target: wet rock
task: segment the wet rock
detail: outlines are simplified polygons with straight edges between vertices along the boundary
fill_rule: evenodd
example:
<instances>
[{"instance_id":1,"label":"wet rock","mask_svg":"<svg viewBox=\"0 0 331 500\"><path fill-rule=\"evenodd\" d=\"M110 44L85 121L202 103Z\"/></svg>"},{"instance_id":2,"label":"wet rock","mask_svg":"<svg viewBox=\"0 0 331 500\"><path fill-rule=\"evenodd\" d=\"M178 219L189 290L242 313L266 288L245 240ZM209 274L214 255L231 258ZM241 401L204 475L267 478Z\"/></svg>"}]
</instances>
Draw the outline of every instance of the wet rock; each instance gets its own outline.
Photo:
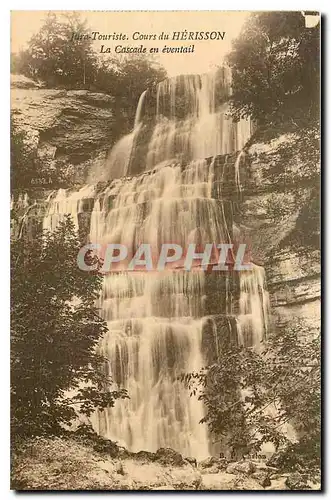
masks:
<instances>
[{"instance_id":1,"label":"wet rock","mask_svg":"<svg viewBox=\"0 0 331 500\"><path fill-rule=\"evenodd\" d=\"M253 478L264 488L271 485L271 482L270 477L268 473L263 471L257 471L252 474L252 478Z\"/></svg>"},{"instance_id":2,"label":"wet rock","mask_svg":"<svg viewBox=\"0 0 331 500\"><path fill-rule=\"evenodd\" d=\"M269 486L264 489L269 490L287 490L289 489L286 484L287 476L279 476L278 478L272 479L271 478L271 482L270 486Z\"/></svg>"},{"instance_id":3,"label":"wet rock","mask_svg":"<svg viewBox=\"0 0 331 500\"><path fill-rule=\"evenodd\" d=\"M116 466L116 473L121 475L125 475L125 473L123 465L120 461Z\"/></svg>"},{"instance_id":4,"label":"wet rock","mask_svg":"<svg viewBox=\"0 0 331 500\"><path fill-rule=\"evenodd\" d=\"M249 491L254 490L263 490L262 486L256 481L254 479L250 478L241 477L235 474L230 474L226 472L220 472L216 474L206 474L202 476L202 482L199 490L214 490L218 491L225 490L245 490Z\"/></svg>"},{"instance_id":5,"label":"wet rock","mask_svg":"<svg viewBox=\"0 0 331 500\"><path fill-rule=\"evenodd\" d=\"M131 452L130 452L123 447L118 447L117 457L121 459L125 459L130 458L131 454Z\"/></svg>"},{"instance_id":6,"label":"wet rock","mask_svg":"<svg viewBox=\"0 0 331 500\"><path fill-rule=\"evenodd\" d=\"M279 451L274 453L273 454L266 462L266 465L270 467L280 468L283 464L284 460L284 453L283 451Z\"/></svg>"},{"instance_id":7,"label":"wet rock","mask_svg":"<svg viewBox=\"0 0 331 500\"><path fill-rule=\"evenodd\" d=\"M132 455L135 459L137 459L143 461L152 462L156 460L156 454L154 453L143 450L142 450Z\"/></svg>"},{"instance_id":8,"label":"wet rock","mask_svg":"<svg viewBox=\"0 0 331 500\"><path fill-rule=\"evenodd\" d=\"M243 462L236 462L231 464L227 467L226 472L232 474L240 473L244 474L249 475L256 471L256 467L254 463L249 461L245 461Z\"/></svg>"},{"instance_id":9,"label":"wet rock","mask_svg":"<svg viewBox=\"0 0 331 500\"><path fill-rule=\"evenodd\" d=\"M166 465L181 466L185 464L185 462L181 454L170 448L161 448L159 449L158 449L155 455L157 461L162 464Z\"/></svg>"},{"instance_id":10,"label":"wet rock","mask_svg":"<svg viewBox=\"0 0 331 500\"><path fill-rule=\"evenodd\" d=\"M203 490L230 490L235 489L236 478L235 474L221 473L208 474L203 475L201 484L200 489Z\"/></svg>"},{"instance_id":11,"label":"wet rock","mask_svg":"<svg viewBox=\"0 0 331 500\"><path fill-rule=\"evenodd\" d=\"M221 469L216 465L212 465L214 466L208 468L202 469L201 470L201 474L214 474L219 473Z\"/></svg>"},{"instance_id":12,"label":"wet rock","mask_svg":"<svg viewBox=\"0 0 331 500\"><path fill-rule=\"evenodd\" d=\"M115 478L115 483L112 489L117 490L121 490L119 491L126 490L131 490L142 489L134 483L131 479L127 478L124 480L118 481L117 482ZM150 488L145 488L148 489Z\"/></svg>"},{"instance_id":13,"label":"wet rock","mask_svg":"<svg viewBox=\"0 0 331 500\"><path fill-rule=\"evenodd\" d=\"M198 466L202 473L216 473L221 470L225 470L227 466L227 461L225 458L209 457L208 458L198 463Z\"/></svg>"},{"instance_id":14,"label":"wet rock","mask_svg":"<svg viewBox=\"0 0 331 500\"><path fill-rule=\"evenodd\" d=\"M269 475L273 474L277 474L278 470L276 467L272 467L265 464L267 463L260 463L262 462L256 463L255 461L254 465L256 466L256 471L264 471L269 473Z\"/></svg>"},{"instance_id":15,"label":"wet rock","mask_svg":"<svg viewBox=\"0 0 331 500\"><path fill-rule=\"evenodd\" d=\"M166 489L185 490L195 490L199 488L201 481L201 474L187 463L180 467L172 466L168 466L161 464L157 461L144 463L139 460L131 459L125 461L124 465L125 471L125 476L116 475L117 481L126 484L129 478L133 485L131 489L137 489L152 490L157 489L162 490Z\"/></svg>"},{"instance_id":16,"label":"wet rock","mask_svg":"<svg viewBox=\"0 0 331 500\"><path fill-rule=\"evenodd\" d=\"M202 477L200 473L195 470L191 467L188 469L172 469L170 473L171 483L175 490L199 490L202 482Z\"/></svg>"},{"instance_id":17,"label":"wet rock","mask_svg":"<svg viewBox=\"0 0 331 500\"><path fill-rule=\"evenodd\" d=\"M197 467L197 460L195 458L191 457L185 457L185 461L191 464L193 467Z\"/></svg>"},{"instance_id":18,"label":"wet rock","mask_svg":"<svg viewBox=\"0 0 331 500\"><path fill-rule=\"evenodd\" d=\"M211 467L217 464L219 459L215 457L209 457L199 462L199 468L204 469L206 469Z\"/></svg>"},{"instance_id":19,"label":"wet rock","mask_svg":"<svg viewBox=\"0 0 331 500\"><path fill-rule=\"evenodd\" d=\"M308 484L308 480L306 475L304 475L297 473L292 473L287 477L285 483L287 487L291 490L306 490L311 488Z\"/></svg>"}]
</instances>

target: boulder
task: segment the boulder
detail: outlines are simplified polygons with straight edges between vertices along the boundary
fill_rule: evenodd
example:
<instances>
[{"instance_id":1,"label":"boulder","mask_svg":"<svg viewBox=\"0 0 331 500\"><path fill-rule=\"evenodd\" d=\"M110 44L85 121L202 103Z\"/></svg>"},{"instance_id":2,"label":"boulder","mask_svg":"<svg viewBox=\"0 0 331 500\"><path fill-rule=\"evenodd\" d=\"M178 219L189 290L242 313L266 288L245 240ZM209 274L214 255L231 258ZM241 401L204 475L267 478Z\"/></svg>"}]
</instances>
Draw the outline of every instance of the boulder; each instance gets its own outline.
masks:
<instances>
[{"instance_id":1,"label":"boulder","mask_svg":"<svg viewBox=\"0 0 331 500\"><path fill-rule=\"evenodd\" d=\"M170 448L161 448L159 449L158 449L155 455L156 460L160 463L164 465L181 466L185 464L185 462L181 454Z\"/></svg>"},{"instance_id":2,"label":"boulder","mask_svg":"<svg viewBox=\"0 0 331 500\"><path fill-rule=\"evenodd\" d=\"M212 465L214 466L208 468L202 469L200 469L202 475L203 474L215 474L219 473L221 469L216 465Z\"/></svg>"},{"instance_id":3,"label":"boulder","mask_svg":"<svg viewBox=\"0 0 331 500\"><path fill-rule=\"evenodd\" d=\"M227 465L227 461L225 458L209 457L205 459L198 464L199 469L201 469L203 474L205 470L206 471L210 473L215 473L219 470L225 470Z\"/></svg>"},{"instance_id":4,"label":"boulder","mask_svg":"<svg viewBox=\"0 0 331 500\"><path fill-rule=\"evenodd\" d=\"M201 474L190 466L189 467L185 467L177 468L171 468L169 472L165 471L164 475L169 477L169 482L173 487L174 489L179 491L184 490L197 490L201 489L202 478Z\"/></svg>"},{"instance_id":5,"label":"boulder","mask_svg":"<svg viewBox=\"0 0 331 500\"><path fill-rule=\"evenodd\" d=\"M206 474L202 476L202 482L200 486L200 490L211 490L220 491L235 490L239 491L243 490L247 491L256 490L263 490L262 486L256 481L254 479L250 478L241 477L237 475L224 472L220 472L216 474Z\"/></svg>"},{"instance_id":6,"label":"boulder","mask_svg":"<svg viewBox=\"0 0 331 500\"><path fill-rule=\"evenodd\" d=\"M218 463L218 458L212 456L203 460L198 464L200 469L206 469L211 467Z\"/></svg>"},{"instance_id":7,"label":"boulder","mask_svg":"<svg viewBox=\"0 0 331 500\"><path fill-rule=\"evenodd\" d=\"M278 474L276 473L280 471L276 467L272 467L265 464L267 463L255 462L254 464L256 467L256 471L262 471L267 472L270 474Z\"/></svg>"},{"instance_id":8,"label":"boulder","mask_svg":"<svg viewBox=\"0 0 331 500\"><path fill-rule=\"evenodd\" d=\"M121 475L125 475L125 473L123 465L120 461L119 463L116 464L116 473Z\"/></svg>"},{"instance_id":9,"label":"boulder","mask_svg":"<svg viewBox=\"0 0 331 500\"><path fill-rule=\"evenodd\" d=\"M195 458L191 457L185 457L185 459L184 460L192 465L193 467L197 467L197 460Z\"/></svg>"},{"instance_id":10,"label":"boulder","mask_svg":"<svg viewBox=\"0 0 331 500\"><path fill-rule=\"evenodd\" d=\"M278 476L277 478L271 479L271 485L265 488L267 490L287 490L289 489L286 484L287 476L281 475L283 476Z\"/></svg>"},{"instance_id":11,"label":"boulder","mask_svg":"<svg viewBox=\"0 0 331 500\"><path fill-rule=\"evenodd\" d=\"M96 461L96 466L105 472L111 474L113 474L114 470L115 467L113 462L110 460L99 460L101 461Z\"/></svg>"},{"instance_id":12,"label":"boulder","mask_svg":"<svg viewBox=\"0 0 331 500\"><path fill-rule=\"evenodd\" d=\"M292 473L287 477L285 483L287 487L291 490L307 490L311 489L309 485L308 484L308 479L306 475L303 475L299 473Z\"/></svg>"},{"instance_id":13,"label":"boulder","mask_svg":"<svg viewBox=\"0 0 331 500\"><path fill-rule=\"evenodd\" d=\"M145 463L131 459L125 461L124 465L126 476L116 475L116 480L120 483L125 482L129 479L132 483L132 490L138 489L151 490L157 489L162 490L168 489L183 490L195 490L199 488L201 481L201 475L190 465L186 463L185 465L180 467L166 466L157 461Z\"/></svg>"},{"instance_id":14,"label":"boulder","mask_svg":"<svg viewBox=\"0 0 331 500\"><path fill-rule=\"evenodd\" d=\"M252 477L264 488L271 485L270 475L267 472L263 471L257 471L252 474Z\"/></svg>"},{"instance_id":15,"label":"boulder","mask_svg":"<svg viewBox=\"0 0 331 500\"><path fill-rule=\"evenodd\" d=\"M223 473L218 473L214 474L206 474L202 476L202 480L200 488L202 490L232 490L236 489L235 486L237 477L233 474Z\"/></svg>"},{"instance_id":16,"label":"boulder","mask_svg":"<svg viewBox=\"0 0 331 500\"><path fill-rule=\"evenodd\" d=\"M148 462L152 462L156 460L156 454L148 451L142 450L132 455L136 460L139 460Z\"/></svg>"},{"instance_id":17,"label":"boulder","mask_svg":"<svg viewBox=\"0 0 331 500\"><path fill-rule=\"evenodd\" d=\"M243 473L241 474L249 475L256 471L256 467L254 463L249 461L248 461L244 461L242 462L238 462L232 463L227 467L226 472L230 474Z\"/></svg>"}]
</instances>

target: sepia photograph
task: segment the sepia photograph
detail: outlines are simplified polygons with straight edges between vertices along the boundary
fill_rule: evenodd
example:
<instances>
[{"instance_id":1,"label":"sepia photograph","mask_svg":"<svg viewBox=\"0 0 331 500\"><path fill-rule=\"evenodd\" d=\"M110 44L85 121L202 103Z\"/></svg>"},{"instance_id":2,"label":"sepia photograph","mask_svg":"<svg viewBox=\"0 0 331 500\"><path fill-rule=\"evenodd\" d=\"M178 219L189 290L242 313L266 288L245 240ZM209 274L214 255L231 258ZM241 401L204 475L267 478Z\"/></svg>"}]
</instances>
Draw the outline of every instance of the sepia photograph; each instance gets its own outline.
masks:
<instances>
[{"instance_id":1,"label":"sepia photograph","mask_svg":"<svg viewBox=\"0 0 331 500\"><path fill-rule=\"evenodd\" d=\"M314 11L64 11L12 10L11 14L10 87L10 236L11 260L10 407L10 489L18 491L321 491L321 289L320 156L321 14Z\"/></svg>"}]
</instances>

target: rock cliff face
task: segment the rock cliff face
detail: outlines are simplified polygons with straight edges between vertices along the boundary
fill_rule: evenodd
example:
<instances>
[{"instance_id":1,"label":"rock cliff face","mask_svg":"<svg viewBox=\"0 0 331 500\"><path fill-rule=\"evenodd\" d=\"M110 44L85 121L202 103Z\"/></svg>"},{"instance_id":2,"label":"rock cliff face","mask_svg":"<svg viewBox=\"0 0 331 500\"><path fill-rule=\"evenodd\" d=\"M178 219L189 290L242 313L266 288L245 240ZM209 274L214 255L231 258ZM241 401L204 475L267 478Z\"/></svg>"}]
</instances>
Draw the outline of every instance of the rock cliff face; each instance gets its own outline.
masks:
<instances>
[{"instance_id":1,"label":"rock cliff face","mask_svg":"<svg viewBox=\"0 0 331 500\"><path fill-rule=\"evenodd\" d=\"M92 163L104 163L108 151L113 142L114 126L114 98L108 95L100 93L94 93L87 90L70 90L48 89L40 87L34 82L25 77L13 75L11 82L11 107L13 119L18 126L26 132L29 138L31 147L36 150L37 156L46 161L59 160L63 163L73 165L79 182L84 182L86 172Z\"/></svg>"},{"instance_id":2,"label":"rock cliff face","mask_svg":"<svg viewBox=\"0 0 331 500\"><path fill-rule=\"evenodd\" d=\"M241 170L243 201L235 221L243 230L251 247L254 262L265 267L270 298L273 326L279 328L289 325L301 329L303 334L315 333L319 330L320 307L319 190L319 157L318 134L313 131L282 134L273 140L253 140L246 150L246 156L241 165Z\"/></svg>"}]
</instances>

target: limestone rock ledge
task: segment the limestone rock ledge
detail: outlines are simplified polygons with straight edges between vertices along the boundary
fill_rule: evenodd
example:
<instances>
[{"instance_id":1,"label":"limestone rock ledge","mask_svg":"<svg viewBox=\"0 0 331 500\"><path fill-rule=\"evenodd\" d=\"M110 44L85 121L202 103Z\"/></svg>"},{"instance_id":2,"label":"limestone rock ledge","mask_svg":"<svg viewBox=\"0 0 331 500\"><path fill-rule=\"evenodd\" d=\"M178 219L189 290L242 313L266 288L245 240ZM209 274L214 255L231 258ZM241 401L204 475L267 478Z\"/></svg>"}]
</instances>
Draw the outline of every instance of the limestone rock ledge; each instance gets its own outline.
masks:
<instances>
[{"instance_id":1,"label":"limestone rock ledge","mask_svg":"<svg viewBox=\"0 0 331 500\"><path fill-rule=\"evenodd\" d=\"M13 121L19 128L25 131L31 146L35 150L38 157L48 160L60 160L67 163L87 168L92 161L104 161L106 154L113 142L114 124L114 98L110 95L83 90L46 89L25 77L18 75L12 75L11 84L11 106Z\"/></svg>"},{"instance_id":2,"label":"limestone rock ledge","mask_svg":"<svg viewBox=\"0 0 331 500\"><path fill-rule=\"evenodd\" d=\"M245 156L240 165L240 175L242 187L242 200L239 213L235 215L234 221L250 248L253 262L265 268L270 301L273 327L279 328L301 322L303 330L310 330L312 334L317 333L320 326L320 225L319 214L320 168L319 135L317 130L300 130L295 133L283 133L269 140L265 138L253 139L245 150Z\"/></svg>"}]
</instances>

